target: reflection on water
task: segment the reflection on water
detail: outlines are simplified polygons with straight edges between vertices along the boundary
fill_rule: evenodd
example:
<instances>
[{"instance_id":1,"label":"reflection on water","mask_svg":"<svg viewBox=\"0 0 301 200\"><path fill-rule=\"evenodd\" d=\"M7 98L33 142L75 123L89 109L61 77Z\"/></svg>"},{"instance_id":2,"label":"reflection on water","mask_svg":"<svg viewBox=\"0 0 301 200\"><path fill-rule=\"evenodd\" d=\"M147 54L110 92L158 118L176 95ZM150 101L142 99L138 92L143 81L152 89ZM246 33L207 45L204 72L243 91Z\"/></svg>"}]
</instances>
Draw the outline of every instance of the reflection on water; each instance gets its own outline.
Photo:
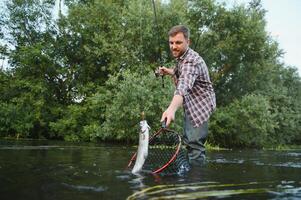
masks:
<instances>
[{"instance_id":1,"label":"reflection on water","mask_svg":"<svg viewBox=\"0 0 301 200\"><path fill-rule=\"evenodd\" d=\"M89 186L77 185L71 185L66 183L62 183L62 185L68 188L69 188L81 191L86 190L88 190L96 192L102 192L106 190L108 189L105 187L100 187L102 186L98 187Z\"/></svg>"},{"instance_id":2,"label":"reflection on water","mask_svg":"<svg viewBox=\"0 0 301 200\"><path fill-rule=\"evenodd\" d=\"M133 194L127 198L128 200L133 199L145 198L146 197L154 199L192 199L210 197L223 197L236 195L241 194L250 194L267 193L268 189L262 188L251 189L253 188L240 189L241 187L254 185L258 185L258 183L234 184L220 184L213 182L202 182L198 183L184 184L162 185L158 185L144 189ZM234 188L237 187L237 189Z\"/></svg>"},{"instance_id":3,"label":"reflection on water","mask_svg":"<svg viewBox=\"0 0 301 200\"><path fill-rule=\"evenodd\" d=\"M276 200L285 199L301 199L301 150L283 151L258 151L254 150L244 151L215 151L207 153L207 162L201 165L192 166L190 171L180 175L164 176L147 174L133 175L125 168L135 148L119 145L73 144L62 142L36 141L18 141L0 140L0 188L1 200L10 199L88 199L152 199L272 199Z\"/></svg>"},{"instance_id":4,"label":"reflection on water","mask_svg":"<svg viewBox=\"0 0 301 200\"><path fill-rule=\"evenodd\" d=\"M301 198L301 184L298 188L295 182L291 182L290 184L282 183L277 184L276 182L256 182L244 183L224 184L213 182L195 182L197 183L183 184L161 185L157 185L143 189L139 191L133 193L132 195L128 196L127 200L136 199L144 199L148 198L155 199L200 199L210 197L212 198L215 197L219 199L281 199L291 197L288 199L297 199Z\"/></svg>"}]
</instances>

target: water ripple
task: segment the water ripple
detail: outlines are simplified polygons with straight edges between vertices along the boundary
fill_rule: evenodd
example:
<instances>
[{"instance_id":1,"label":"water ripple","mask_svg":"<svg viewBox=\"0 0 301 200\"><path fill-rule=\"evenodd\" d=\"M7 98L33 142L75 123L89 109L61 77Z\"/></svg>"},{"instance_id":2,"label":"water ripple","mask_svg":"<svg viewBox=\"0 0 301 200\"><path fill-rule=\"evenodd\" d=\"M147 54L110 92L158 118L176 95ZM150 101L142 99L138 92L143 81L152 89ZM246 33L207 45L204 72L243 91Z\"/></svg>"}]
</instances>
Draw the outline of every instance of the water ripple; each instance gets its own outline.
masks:
<instances>
[{"instance_id":1,"label":"water ripple","mask_svg":"<svg viewBox=\"0 0 301 200\"><path fill-rule=\"evenodd\" d=\"M267 166L280 167L295 168L301 168L301 163L297 162L299 163L293 162L278 163L272 164L268 164L257 161L255 161L254 164L256 165L263 166Z\"/></svg>"},{"instance_id":2,"label":"water ripple","mask_svg":"<svg viewBox=\"0 0 301 200\"><path fill-rule=\"evenodd\" d=\"M295 153L287 153L288 156L297 157L301 156L301 153L297 153L293 152Z\"/></svg>"},{"instance_id":3,"label":"water ripple","mask_svg":"<svg viewBox=\"0 0 301 200\"><path fill-rule=\"evenodd\" d=\"M69 188L78 190L82 191L84 190L88 191L101 192L105 191L109 188L100 186L98 187L91 186L81 185L73 185L65 183L62 183L62 185Z\"/></svg>"},{"instance_id":4,"label":"water ripple","mask_svg":"<svg viewBox=\"0 0 301 200\"><path fill-rule=\"evenodd\" d=\"M212 162L221 163L236 164L240 164L244 163L244 160L240 159L229 160L225 159L215 159L217 160L212 160Z\"/></svg>"}]
</instances>

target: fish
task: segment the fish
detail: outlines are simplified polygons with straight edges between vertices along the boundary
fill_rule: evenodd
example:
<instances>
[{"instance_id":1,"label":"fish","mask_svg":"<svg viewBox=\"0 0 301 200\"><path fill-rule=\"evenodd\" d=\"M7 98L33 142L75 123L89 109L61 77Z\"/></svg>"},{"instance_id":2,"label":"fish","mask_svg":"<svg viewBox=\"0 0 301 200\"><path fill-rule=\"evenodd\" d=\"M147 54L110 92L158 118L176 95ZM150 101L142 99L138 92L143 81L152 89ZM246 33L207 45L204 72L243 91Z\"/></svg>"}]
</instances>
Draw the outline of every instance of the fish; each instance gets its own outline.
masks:
<instances>
[{"instance_id":1,"label":"fish","mask_svg":"<svg viewBox=\"0 0 301 200\"><path fill-rule=\"evenodd\" d=\"M141 120L139 124L140 125L139 138L139 144L136 159L135 164L132 170L132 173L135 174L139 173L141 171L146 159L147 159L148 154L149 138L149 133L150 127L147 122L146 120Z\"/></svg>"}]
</instances>

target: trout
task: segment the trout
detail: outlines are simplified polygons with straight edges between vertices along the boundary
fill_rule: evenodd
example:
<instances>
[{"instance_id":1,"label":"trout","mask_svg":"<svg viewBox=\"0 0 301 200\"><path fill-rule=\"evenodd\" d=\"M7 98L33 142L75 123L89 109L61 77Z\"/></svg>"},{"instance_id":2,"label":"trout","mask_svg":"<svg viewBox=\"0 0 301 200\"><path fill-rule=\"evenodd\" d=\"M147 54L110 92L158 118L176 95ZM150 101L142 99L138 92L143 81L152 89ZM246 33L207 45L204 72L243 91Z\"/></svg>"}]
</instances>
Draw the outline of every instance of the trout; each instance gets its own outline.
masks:
<instances>
[{"instance_id":1,"label":"trout","mask_svg":"<svg viewBox=\"0 0 301 200\"><path fill-rule=\"evenodd\" d=\"M132 173L134 174L138 173L141 171L145 161L148 155L149 137L149 130L150 128L146 120L142 120L141 122L140 120L140 126L139 139L139 143L137 155L134 167L133 166Z\"/></svg>"}]
</instances>

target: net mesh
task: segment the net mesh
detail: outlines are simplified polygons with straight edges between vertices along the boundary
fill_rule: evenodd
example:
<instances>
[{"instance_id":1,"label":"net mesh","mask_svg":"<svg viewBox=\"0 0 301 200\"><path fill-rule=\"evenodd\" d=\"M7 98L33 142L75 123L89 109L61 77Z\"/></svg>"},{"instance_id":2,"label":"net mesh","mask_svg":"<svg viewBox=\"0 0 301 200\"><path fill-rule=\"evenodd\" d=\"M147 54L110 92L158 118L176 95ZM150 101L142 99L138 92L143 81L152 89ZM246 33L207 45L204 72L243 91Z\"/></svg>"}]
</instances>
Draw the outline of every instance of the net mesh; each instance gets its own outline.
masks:
<instances>
[{"instance_id":1,"label":"net mesh","mask_svg":"<svg viewBox=\"0 0 301 200\"><path fill-rule=\"evenodd\" d=\"M166 129L162 129L150 139L149 144L148 156L143 167L143 170L157 173L166 174L173 174L177 173L177 174L185 172L189 169L189 165L186 150L182 147L182 143L180 135L173 131Z\"/></svg>"}]
</instances>

